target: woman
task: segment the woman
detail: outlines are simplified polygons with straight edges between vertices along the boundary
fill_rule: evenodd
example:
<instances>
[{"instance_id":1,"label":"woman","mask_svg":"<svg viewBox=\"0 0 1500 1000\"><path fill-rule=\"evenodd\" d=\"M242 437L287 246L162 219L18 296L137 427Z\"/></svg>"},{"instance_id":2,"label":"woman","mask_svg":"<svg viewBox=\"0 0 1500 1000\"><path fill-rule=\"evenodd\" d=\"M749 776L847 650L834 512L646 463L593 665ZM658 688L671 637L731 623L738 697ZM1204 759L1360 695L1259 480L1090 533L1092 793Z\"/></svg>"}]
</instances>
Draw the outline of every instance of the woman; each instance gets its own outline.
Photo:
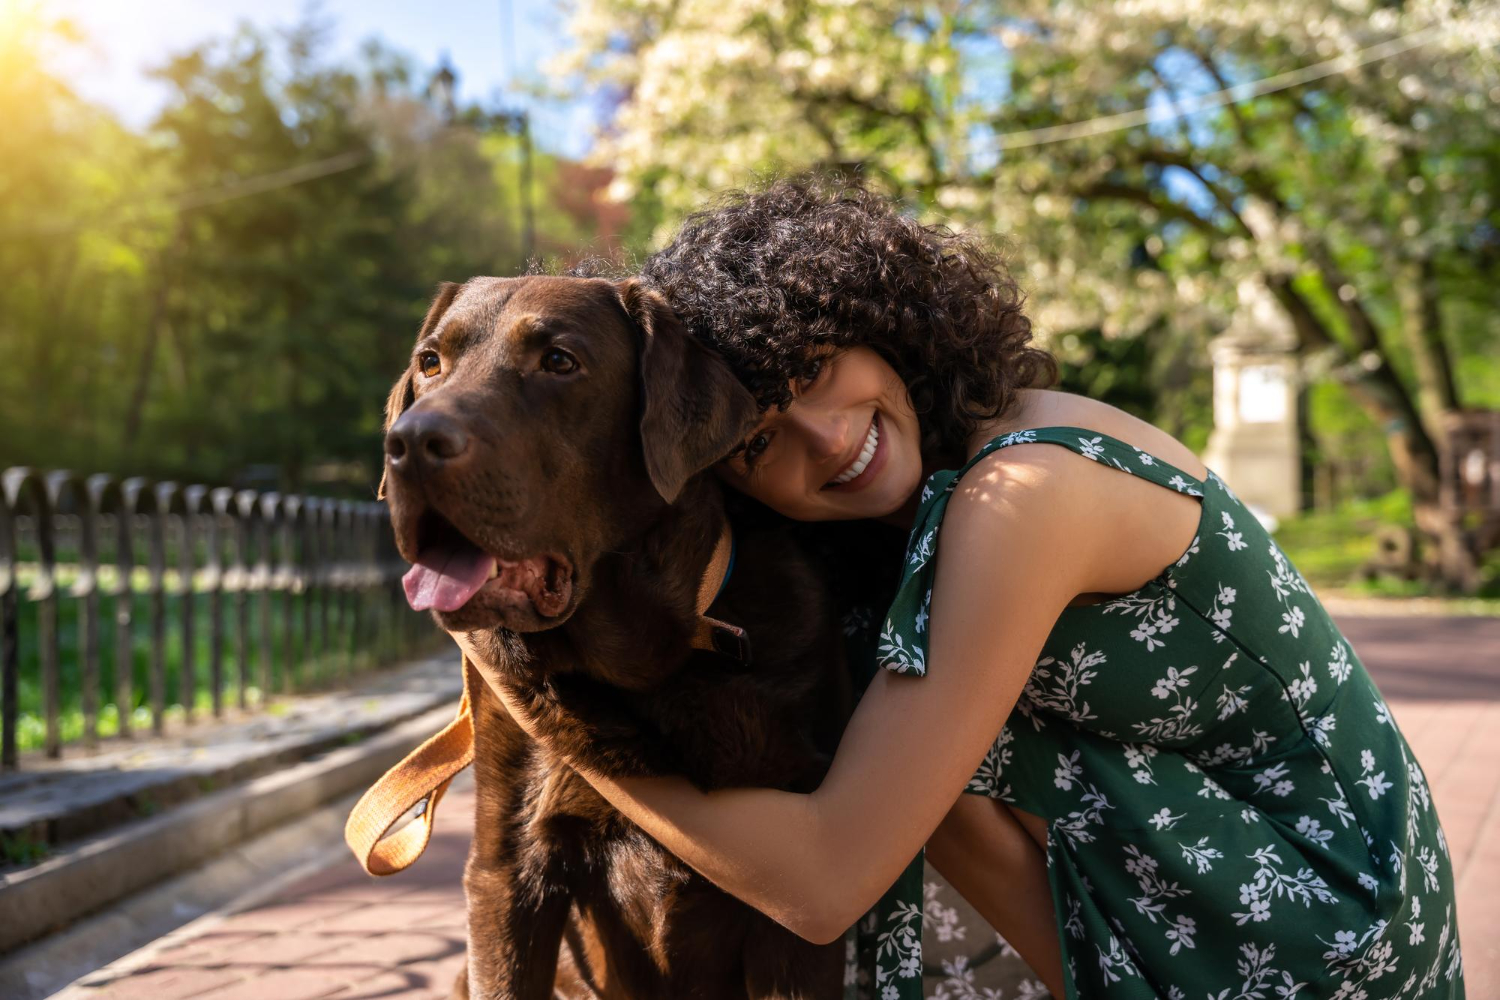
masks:
<instances>
[{"instance_id":1,"label":"woman","mask_svg":"<svg viewBox=\"0 0 1500 1000\"><path fill-rule=\"evenodd\" d=\"M588 779L622 812L712 881L812 941L835 941L876 903L875 996L920 997L921 850L1061 998L1453 998L1463 994L1450 859L1421 771L1364 668L1299 574L1225 484L1170 435L1101 402L1041 388L1056 377L1051 358L1033 347L1017 290L997 260L971 238L915 223L869 192L784 182L695 216L643 270L698 336L719 350L766 408L760 425L717 470L729 485L785 516L807 522L877 520L911 531L894 599L873 629L875 671L821 787L809 796L759 788L700 792L682 778Z\"/></svg>"}]
</instances>

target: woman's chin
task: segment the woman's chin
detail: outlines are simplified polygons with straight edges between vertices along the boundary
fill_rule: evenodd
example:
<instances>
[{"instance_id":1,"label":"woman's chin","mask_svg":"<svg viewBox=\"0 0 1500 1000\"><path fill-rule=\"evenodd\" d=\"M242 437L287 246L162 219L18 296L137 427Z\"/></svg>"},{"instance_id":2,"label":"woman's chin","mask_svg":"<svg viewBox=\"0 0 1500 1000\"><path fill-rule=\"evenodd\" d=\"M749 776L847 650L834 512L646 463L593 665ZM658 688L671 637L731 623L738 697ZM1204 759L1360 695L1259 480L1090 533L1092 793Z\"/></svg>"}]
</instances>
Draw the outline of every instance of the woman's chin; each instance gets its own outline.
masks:
<instances>
[{"instance_id":1,"label":"woman's chin","mask_svg":"<svg viewBox=\"0 0 1500 1000\"><path fill-rule=\"evenodd\" d=\"M904 474L906 470L887 468L887 481L872 484L865 490L856 493L831 495L838 498L833 504L822 507L822 513L800 519L835 520L868 519L885 518L898 513L907 506L921 486L920 469L913 475Z\"/></svg>"}]
</instances>

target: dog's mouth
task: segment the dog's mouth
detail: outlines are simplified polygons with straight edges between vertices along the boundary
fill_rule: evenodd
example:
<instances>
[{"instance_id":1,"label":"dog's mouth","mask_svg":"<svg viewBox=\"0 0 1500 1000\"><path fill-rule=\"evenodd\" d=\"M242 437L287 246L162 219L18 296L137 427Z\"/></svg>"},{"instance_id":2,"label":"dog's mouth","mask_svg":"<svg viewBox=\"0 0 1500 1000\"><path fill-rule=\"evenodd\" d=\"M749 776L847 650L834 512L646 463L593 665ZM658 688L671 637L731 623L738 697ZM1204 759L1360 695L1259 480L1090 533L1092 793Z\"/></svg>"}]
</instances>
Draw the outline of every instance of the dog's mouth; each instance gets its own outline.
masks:
<instances>
[{"instance_id":1,"label":"dog's mouth","mask_svg":"<svg viewBox=\"0 0 1500 1000\"><path fill-rule=\"evenodd\" d=\"M568 606L573 587L573 567L565 557L551 552L510 559L484 551L437 511L430 508L422 515L417 534L418 558L403 578L404 591L413 610L457 611L482 593L490 604L514 607L528 601L537 615L546 619L561 614Z\"/></svg>"}]
</instances>

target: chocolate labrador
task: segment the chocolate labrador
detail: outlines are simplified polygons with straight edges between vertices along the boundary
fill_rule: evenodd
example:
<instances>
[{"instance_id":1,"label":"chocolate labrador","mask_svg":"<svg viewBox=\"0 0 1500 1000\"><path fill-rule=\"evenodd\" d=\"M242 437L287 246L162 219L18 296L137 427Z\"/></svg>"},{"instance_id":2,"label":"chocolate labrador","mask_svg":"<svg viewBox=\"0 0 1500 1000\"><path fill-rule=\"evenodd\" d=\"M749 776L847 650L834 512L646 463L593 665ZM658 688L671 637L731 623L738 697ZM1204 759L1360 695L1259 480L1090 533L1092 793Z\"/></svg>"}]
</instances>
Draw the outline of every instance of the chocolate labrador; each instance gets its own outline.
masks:
<instances>
[{"instance_id":1,"label":"chocolate labrador","mask_svg":"<svg viewBox=\"0 0 1500 1000\"><path fill-rule=\"evenodd\" d=\"M445 630L466 632L505 682L528 693L570 752L613 774L684 774L703 789L747 784L810 792L821 781L851 706L842 642L814 563L781 529L737 530L732 571L709 611L746 630L749 658L693 648L695 597L724 521L724 498L708 467L733 448L758 419L754 401L717 356L693 340L660 297L633 280L532 276L442 285L387 406L385 494L400 554L411 563L407 595ZM486 688L474 708L477 816L465 877L469 928L468 970L455 985L456 995L523 999L573 995L615 998L833 998L842 994L843 944L813 945L711 884L628 821L560 759L531 741Z\"/></svg>"}]
</instances>

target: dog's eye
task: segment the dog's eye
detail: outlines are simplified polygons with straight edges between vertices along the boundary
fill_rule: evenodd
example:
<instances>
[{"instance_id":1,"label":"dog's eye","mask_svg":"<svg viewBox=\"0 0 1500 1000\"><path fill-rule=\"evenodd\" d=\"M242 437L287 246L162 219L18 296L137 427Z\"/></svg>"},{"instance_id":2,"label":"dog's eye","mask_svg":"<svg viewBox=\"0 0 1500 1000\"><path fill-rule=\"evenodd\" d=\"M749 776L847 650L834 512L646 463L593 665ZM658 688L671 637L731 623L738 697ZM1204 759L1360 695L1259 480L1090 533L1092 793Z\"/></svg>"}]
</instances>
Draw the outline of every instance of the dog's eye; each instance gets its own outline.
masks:
<instances>
[{"instance_id":1,"label":"dog's eye","mask_svg":"<svg viewBox=\"0 0 1500 1000\"><path fill-rule=\"evenodd\" d=\"M541 366L543 370L555 374L569 374L578 368L578 363L574 357L567 352L557 348L552 348L543 353L541 360Z\"/></svg>"},{"instance_id":2,"label":"dog's eye","mask_svg":"<svg viewBox=\"0 0 1500 1000\"><path fill-rule=\"evenodd\" d=\"M441 361L436 352L424 351L418 357L418 366L422 376L430 378L441 373Z\"/></svg>"}]
</instances>

